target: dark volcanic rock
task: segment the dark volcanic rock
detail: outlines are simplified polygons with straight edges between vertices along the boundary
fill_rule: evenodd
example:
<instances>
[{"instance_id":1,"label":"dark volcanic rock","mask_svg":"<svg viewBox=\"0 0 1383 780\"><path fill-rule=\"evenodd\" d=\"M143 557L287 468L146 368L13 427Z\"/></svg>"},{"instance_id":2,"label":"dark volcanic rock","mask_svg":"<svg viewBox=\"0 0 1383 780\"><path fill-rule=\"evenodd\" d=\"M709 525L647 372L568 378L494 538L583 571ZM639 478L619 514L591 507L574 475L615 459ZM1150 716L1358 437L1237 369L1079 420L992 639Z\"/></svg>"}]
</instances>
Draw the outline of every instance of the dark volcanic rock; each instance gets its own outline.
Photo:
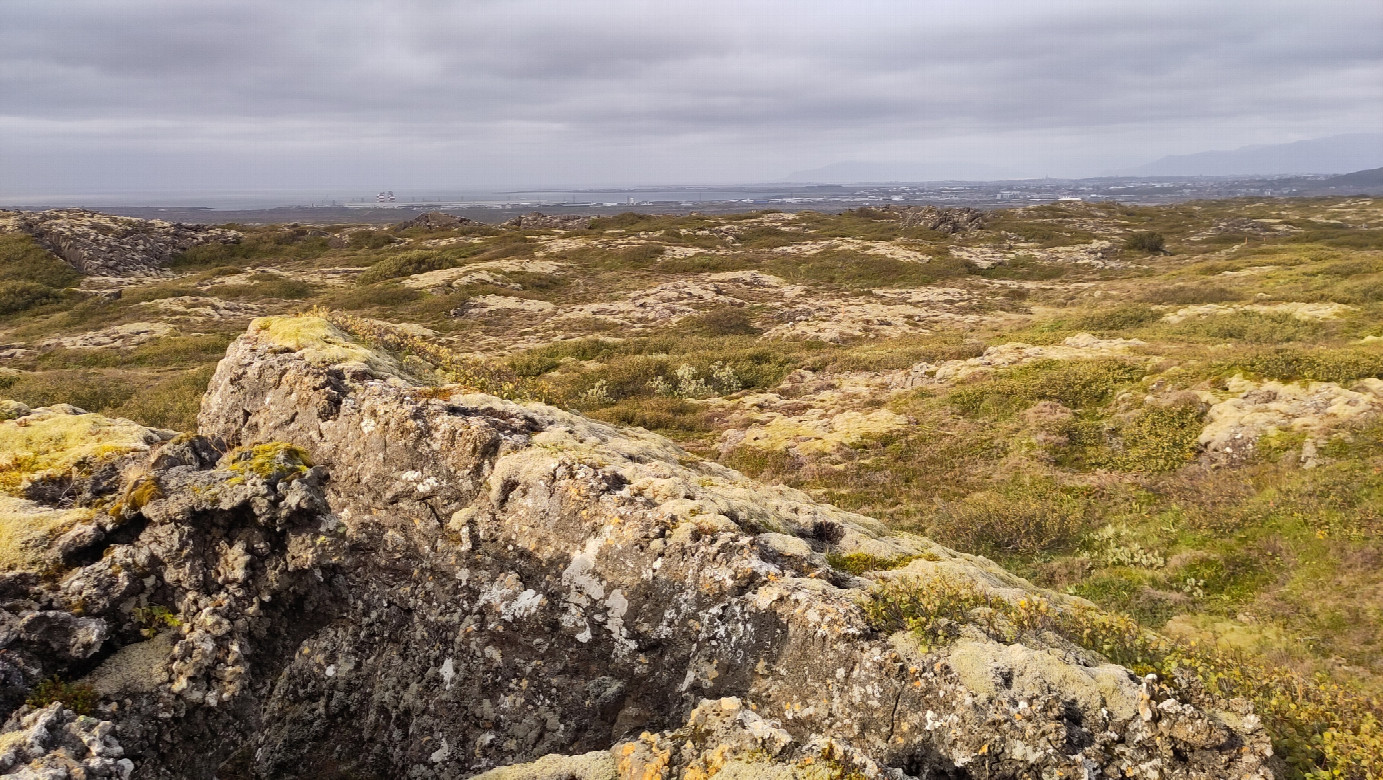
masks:
<instances>
[{"instance_id":1,"label":"dark volcanic rock","mask_svg":"<svg viewBox=\"0 0 1383 780\"><path fill-rule=\"evenodd\" d=\"M977 209L966 207L956 207L918 206L908 205L904 206L888 205L875 210L898 219L904 227L917 227L949 234L960 234L982 229L985 221L985 213Z\"/></svg>"},{"instance_id":2,"label":"dark volcanic rock","mask_svg":"<svg viewBox=\"0 0 1383 780\"><path fill-rule=\"evenodd\" d=\"M547 215L540 212L531 213L517 216L503 223L504 227L523 229L550 229L577 230L589 228L592 218L579 215Z\"/></svg>"},{"instance_id":3,"label":"dark volcanic rock","mask_svg":"<svg viewBox=\"0 0 1383 780\"><path fill-rule=\"evenodd\" d=\"M426 212L414 218L400 223L394 226L394 231L400 231L412 228L420 228L430 231L448 230L466 224L472 224L474 220L441 212Z\"/></svg>"},{"instance_id":4,"label":"dark volcanic rock","mask_svg":"<svg viewBox=\"0 0 1383 780\"><path fill-rule=\"evenodd\" d=\"M240 240L240 234L234 231L204 226L108 215L82 209L55 209L46 211L21 213L16 221L17 228L33 236L42 245L86 275L122 277L158 275L166 269L171 259L180 252L208 243L233 243Z\"/></svg>"}]
</instances>

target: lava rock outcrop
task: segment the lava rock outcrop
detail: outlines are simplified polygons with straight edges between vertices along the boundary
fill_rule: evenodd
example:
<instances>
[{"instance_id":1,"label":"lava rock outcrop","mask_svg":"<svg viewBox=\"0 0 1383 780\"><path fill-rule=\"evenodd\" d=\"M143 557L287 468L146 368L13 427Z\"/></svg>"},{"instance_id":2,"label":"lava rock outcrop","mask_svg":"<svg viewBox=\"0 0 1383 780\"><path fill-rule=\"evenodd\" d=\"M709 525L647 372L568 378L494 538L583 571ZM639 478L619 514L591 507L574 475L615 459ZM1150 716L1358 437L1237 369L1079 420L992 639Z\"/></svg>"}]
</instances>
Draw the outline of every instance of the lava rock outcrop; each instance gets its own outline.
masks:
<instances>
[{"instance_id":1,"label":"lava rock outcrop","mask_svg":"<svg viewBox=\"0 0 1383 780\"><path fill-rule=\"evenodd\" d=\"M27 512L80 512L51 530L71 548L56 564L7 571L1 581L5 627L56 611L71 620L41 638L74 648L61 658L13 627L3 632L10 713L0 744L35 744L7 767L60 767L57 742L29 739L36 718L100 737L62 754L76 768L84 761L113 777L174 778L366 777L607 778L1272 777L1269 739L1242 701L1194 703L1058 638L1033 636L1008 644L971 632L947 647L927 648L908 632L888 633L870 621L863 606L881 580L924 576L962 582L1015 602L1040 594L984 558L963 555L782 488L758 484L639 429L621 430L562 410L414 382L394 358L368 348L322 319L262 320L230 347L203 402L199 437L145 437L142 444L84 461L65 475L28 476L18 489ZM20 703L26 690L52 674L85 686L99 698L84 721L60 704ZM908 563L858 577L830 564L851 555ZM70 491L28 489L69 479Z\"/></svg>"},{"instance_id":2,"label":"lava rock outcrop","mask_svg":"<svg viewBox=\"0 0 1383 780\"><path fill-rule=\"evenodd\" d=\"M116 216L73 208L20 213L11 222L18 229L31 235L43 246L82 273L91 276L119 277L156 276L165 271L173 257L192 248L211 243L236 243L242 235L235 231L205 226Z\"/></svg>"}]
</instances>

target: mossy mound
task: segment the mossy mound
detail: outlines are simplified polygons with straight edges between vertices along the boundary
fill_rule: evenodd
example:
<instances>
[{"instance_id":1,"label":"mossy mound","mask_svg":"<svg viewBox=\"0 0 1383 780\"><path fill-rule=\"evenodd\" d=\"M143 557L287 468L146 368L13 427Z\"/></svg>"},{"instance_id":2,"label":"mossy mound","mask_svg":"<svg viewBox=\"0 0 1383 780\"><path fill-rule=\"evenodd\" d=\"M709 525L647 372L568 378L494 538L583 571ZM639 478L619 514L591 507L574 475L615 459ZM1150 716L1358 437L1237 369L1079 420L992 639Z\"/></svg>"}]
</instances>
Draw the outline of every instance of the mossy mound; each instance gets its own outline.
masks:
<instances>
[{"instance_id":1,"label":"mossy mound","mask_svg":"<svg viewBox=\"0 0 1383 780\"><path fill-rule=\"evenodd\" d=\"M256 319L251 323L250 332L260 339L301 354L306 361L314 365L323 366L347 364L360 364L378 376L399 376L402 372L401 367L391 358L362 345L345 332L325 319L317 316L291 316L287 317L267 317Z\"/></svg>"},{"instance_id":2,"label":"mossy mound","mask_svg":"<svg viewBox=\"0 0 1383 780\"><path fill-rule=\"evenodd\" d=\"M101 462L134 452L147 451L151 445L172 437L173 433L144 427L132 421L88 413L68 405L38 408L18 417L22 405L5 405L4 409L13 409L17 415L14 419L0 420L0 493L18 494L25 481L69 474L75 470L90 471Z\"/></svg>"}]
</instances>

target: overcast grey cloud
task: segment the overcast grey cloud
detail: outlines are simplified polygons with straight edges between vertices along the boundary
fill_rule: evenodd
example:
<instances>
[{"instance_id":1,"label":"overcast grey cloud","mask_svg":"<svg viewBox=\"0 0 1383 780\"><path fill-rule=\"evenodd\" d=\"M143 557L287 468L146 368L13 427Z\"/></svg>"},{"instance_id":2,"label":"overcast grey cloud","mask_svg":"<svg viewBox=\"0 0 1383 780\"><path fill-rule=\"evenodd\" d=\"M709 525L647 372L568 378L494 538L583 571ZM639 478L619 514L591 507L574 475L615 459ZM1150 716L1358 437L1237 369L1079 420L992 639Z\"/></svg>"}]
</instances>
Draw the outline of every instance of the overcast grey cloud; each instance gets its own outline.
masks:
<instances>
[{"instance_id":1,"label":"overcast grey cloud","mask_svg":"<svg viewBox=\"0 0 1383 780\"><path fill-rule=\"evenodd\" d=\"M1161 2L984 0L968 2L538 2L146 0L6 0L0 12L0 196L152 189L404 188L763 181L842 160L966 163L1015 175L1091 175L1173 154L1383 129L1383 4L1362 1L1206 0Z\"/></svg>"}]
</instances>

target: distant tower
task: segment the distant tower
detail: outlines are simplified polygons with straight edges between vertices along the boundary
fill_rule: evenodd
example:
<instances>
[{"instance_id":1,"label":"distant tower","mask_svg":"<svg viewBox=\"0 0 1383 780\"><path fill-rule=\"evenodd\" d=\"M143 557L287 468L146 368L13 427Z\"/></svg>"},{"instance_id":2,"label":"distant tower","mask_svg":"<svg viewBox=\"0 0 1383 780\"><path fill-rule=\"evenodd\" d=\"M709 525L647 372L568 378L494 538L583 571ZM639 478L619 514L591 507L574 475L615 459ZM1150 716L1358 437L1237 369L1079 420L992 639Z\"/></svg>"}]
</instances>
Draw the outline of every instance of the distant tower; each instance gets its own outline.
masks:
<instances>
[{"instance_id":1,"label":"distant tower","mask_svg":"<svg viewBox=\"0 0 1383 780\"><path fill-rule=\"evenodd\" d=\"M387 191L387 198L388 202L393 203L396 199L394 193L391 191Z\"/></svg>"},{"instance_id":2,"label":"distant tower","mask_svg":"<svg viewBox=\"0 0 1383 780\"><path fill-rule=\"evenodd\" d=\"M377 195L377 203L386 203L386 193L382 191Z\"/></svg>"}]
</instances>

